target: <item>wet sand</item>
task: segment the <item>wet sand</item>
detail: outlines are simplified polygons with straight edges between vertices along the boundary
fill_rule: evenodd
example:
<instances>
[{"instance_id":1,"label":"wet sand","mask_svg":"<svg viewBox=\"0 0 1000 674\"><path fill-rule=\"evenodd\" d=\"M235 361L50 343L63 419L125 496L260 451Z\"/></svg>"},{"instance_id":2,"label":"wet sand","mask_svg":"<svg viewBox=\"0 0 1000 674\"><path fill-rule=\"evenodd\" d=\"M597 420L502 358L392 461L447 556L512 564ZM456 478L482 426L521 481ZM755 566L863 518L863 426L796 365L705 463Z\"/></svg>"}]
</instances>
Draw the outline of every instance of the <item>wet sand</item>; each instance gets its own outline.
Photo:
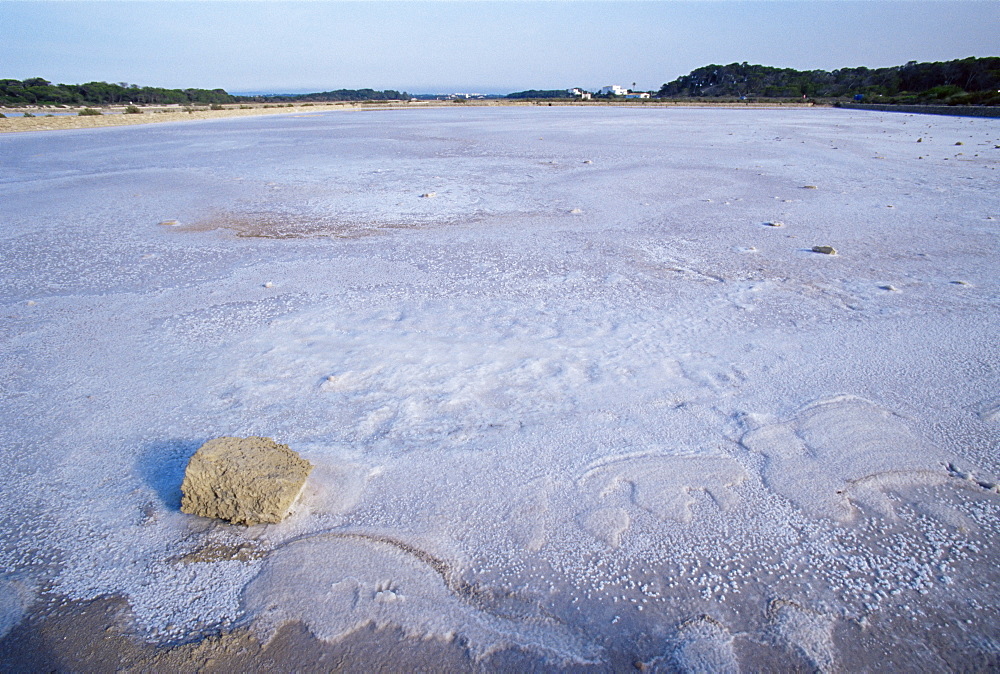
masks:
<instances>
[{"instance_id":1,"label":"wet sand","mask_svg":"<svg viewBox=\"0 0 1000 674\"><path fill-rule=\"evenodd\" d=\"M104 597L88 601L72 601L56 596L34 611L0 641L0 669L5 672L65 672L149 671L250 672L290 671L303 672L361 672L386 671L437 672L482 671L527 671L546 666L542 659L517 649L507 649L474 663L461 640L446 641L408 637L400 628L369 625L333 644L315 638L301 622L286 623L270 641L262 642L248 629L238 628L186 643L159 645L143 641L132 633L131 624L134 617L126 600L119 597ZM631 665L624 653L619 655L619 666ZM596 671L596 666L580 669Z\"/></svg>"},{"instance_id":2,"label":"wet sand","mask_svg":"<svg viewBox=\"0 0 1000 674\"><path fill-rule=\"evenodd\" d=\"M263 644L246 629L238 629L190 643L156 646L129 635L130 609L124 599L107 597L88 601L65 601L56 599L24 620L0 642L0 660L4 671L278 671L371 671L372 667L398 669L405 663L407 669L420 662L452 671L467 669L472 665L461 647L453 642L407 640L399 630L367 628L333 646L317 640L299 623L291 623L282 628L269 643Z\"/></svg>"}]
</instances>

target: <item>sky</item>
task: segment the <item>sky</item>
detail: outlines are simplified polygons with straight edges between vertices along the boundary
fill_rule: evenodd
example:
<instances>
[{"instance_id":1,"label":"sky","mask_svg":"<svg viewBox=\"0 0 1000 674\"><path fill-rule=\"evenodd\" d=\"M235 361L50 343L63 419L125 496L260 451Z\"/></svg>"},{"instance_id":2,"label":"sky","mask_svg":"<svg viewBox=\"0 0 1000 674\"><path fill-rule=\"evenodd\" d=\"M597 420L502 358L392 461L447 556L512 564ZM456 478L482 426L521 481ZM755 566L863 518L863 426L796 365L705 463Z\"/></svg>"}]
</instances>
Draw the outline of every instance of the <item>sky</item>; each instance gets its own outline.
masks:
<instances>
[{"instance_id":1,"label":"sky","mask_svg":"<svg viewBox=\"0 0 1000 674\"><path fill-rule=\"evenodd\" d=\"M800 69L832 69L857 66L884 67L915 61L939 61L972 56L1000 56L1000 1L838 0L769 2L760 0L520 1L360 0L351 2L135 1L0 1L0 78L41 77L60 84L105 81L174 88L223 88L230 92L296 92L367 87L421 93L471 92L504 93L521 90L578 87L593 90L612 83L647 91L705 64L743 62Z\"/></svg>"}]
</instances>

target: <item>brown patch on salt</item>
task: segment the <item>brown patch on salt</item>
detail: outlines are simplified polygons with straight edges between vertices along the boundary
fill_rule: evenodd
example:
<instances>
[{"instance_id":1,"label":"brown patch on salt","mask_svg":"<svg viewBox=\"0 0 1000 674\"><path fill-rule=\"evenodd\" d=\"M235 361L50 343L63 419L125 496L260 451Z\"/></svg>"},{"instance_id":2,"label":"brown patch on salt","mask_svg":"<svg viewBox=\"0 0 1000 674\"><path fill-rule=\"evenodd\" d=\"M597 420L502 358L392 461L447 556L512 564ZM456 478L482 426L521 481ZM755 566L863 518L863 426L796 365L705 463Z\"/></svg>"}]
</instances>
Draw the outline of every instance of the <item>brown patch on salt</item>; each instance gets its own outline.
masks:
<instances>
[{"instance_id":1,"label":"brown patch on salt","mask_svg":"<svg viewBox=\"0 0 1000 674\"><path fill-rule=\"evenodd\" d=\"M269 550L250 543L228 545L224 544L210 544L179 557L175 557L171 560L183 564L194 563L209 563L223 561L239 561L243 562L261 559L267 556Z\"/></svg>"},{"instance_id":2,"label":"brown patch on salt","mask_svg":"<svg viewBox=\"0 0 1000 674\"><path fill-rule=\"evenodd\" d=\"M418 229L438 225L453 224L447 221L419 222L386 222L358 220L351 221L327 216L314 216L273 212L253 212L249 213L218 213L191 224L176 227L179 231L194 232L205 232L220 229L230 230L239 238L290 239L317 238L354 239L383 234L388 231Z\"/></svg>"}]
</instances>

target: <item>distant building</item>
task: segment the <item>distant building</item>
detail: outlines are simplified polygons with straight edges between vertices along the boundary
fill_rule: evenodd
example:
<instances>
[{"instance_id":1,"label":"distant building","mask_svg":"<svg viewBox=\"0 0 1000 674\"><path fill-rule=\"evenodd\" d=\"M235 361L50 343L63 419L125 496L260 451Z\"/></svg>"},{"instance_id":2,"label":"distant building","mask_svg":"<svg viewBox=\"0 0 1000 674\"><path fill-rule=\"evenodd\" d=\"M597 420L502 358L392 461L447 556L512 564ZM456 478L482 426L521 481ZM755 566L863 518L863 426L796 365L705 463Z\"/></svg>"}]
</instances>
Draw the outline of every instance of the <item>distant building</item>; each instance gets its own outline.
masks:
<instances>
[{"instance_id":1,"label":"distant building","mask_svg":"<svg viewBox=\"0 0 1000 674\"><path fill-rule=\"evenodd\" d=\"M650 93L646 92L630 92L625 94L625 98L630 99L647 99L651 97Z\"/></svg>"},{"instance_id":2,"label":"distant building","mask_svg":"<svg viewBox=\"0 0 1000 674\"><path fill-rule=\"evenodd\" d=\"M627 88L617 85L611 85L603 87L600 91L600 95L606 95L625 96L628 92Z\"/></svg>"},{"instance_id":3,"label":"distant building","mask_svg":"<svg viewBox=\"0 0 1000 674\"><path fill-rule=\"evenodd\" d=\"M591 93L577 88L567 89L567 93L571 96L579 98L583 100L587 100L591 99L592 95Z\"/></svg>"}]
</instances>

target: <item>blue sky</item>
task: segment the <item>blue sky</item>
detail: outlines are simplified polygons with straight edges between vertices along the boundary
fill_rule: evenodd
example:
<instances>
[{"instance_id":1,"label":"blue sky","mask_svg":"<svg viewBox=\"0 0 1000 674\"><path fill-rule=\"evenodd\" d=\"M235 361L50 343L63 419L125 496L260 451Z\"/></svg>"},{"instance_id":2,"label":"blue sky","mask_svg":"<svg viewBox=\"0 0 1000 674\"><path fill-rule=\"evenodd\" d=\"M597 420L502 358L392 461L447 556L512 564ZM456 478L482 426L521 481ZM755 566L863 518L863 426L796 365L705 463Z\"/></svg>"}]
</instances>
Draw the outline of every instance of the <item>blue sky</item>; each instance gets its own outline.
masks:
<instances>
[{"instance_id":1,"label":"blue sky","mask_svg":"<svg viewBox=\"0 0 1000 674\"><path fill-rule=\"evenodd\" d=\"M651 90L701 65L739 61L802 69L898 65L910 60L936 61L973 56L1000 56L1000 1L754 1L498 1L216 2L0 1L0 77L21 79L37 76L56 82L75 83L98 80L170 87L222 87L229 91L315 91L339 88L389 88L418 93L465 91L503 93L532 88L598 87L613 83Z\"/></svg>"}]
</instances>

